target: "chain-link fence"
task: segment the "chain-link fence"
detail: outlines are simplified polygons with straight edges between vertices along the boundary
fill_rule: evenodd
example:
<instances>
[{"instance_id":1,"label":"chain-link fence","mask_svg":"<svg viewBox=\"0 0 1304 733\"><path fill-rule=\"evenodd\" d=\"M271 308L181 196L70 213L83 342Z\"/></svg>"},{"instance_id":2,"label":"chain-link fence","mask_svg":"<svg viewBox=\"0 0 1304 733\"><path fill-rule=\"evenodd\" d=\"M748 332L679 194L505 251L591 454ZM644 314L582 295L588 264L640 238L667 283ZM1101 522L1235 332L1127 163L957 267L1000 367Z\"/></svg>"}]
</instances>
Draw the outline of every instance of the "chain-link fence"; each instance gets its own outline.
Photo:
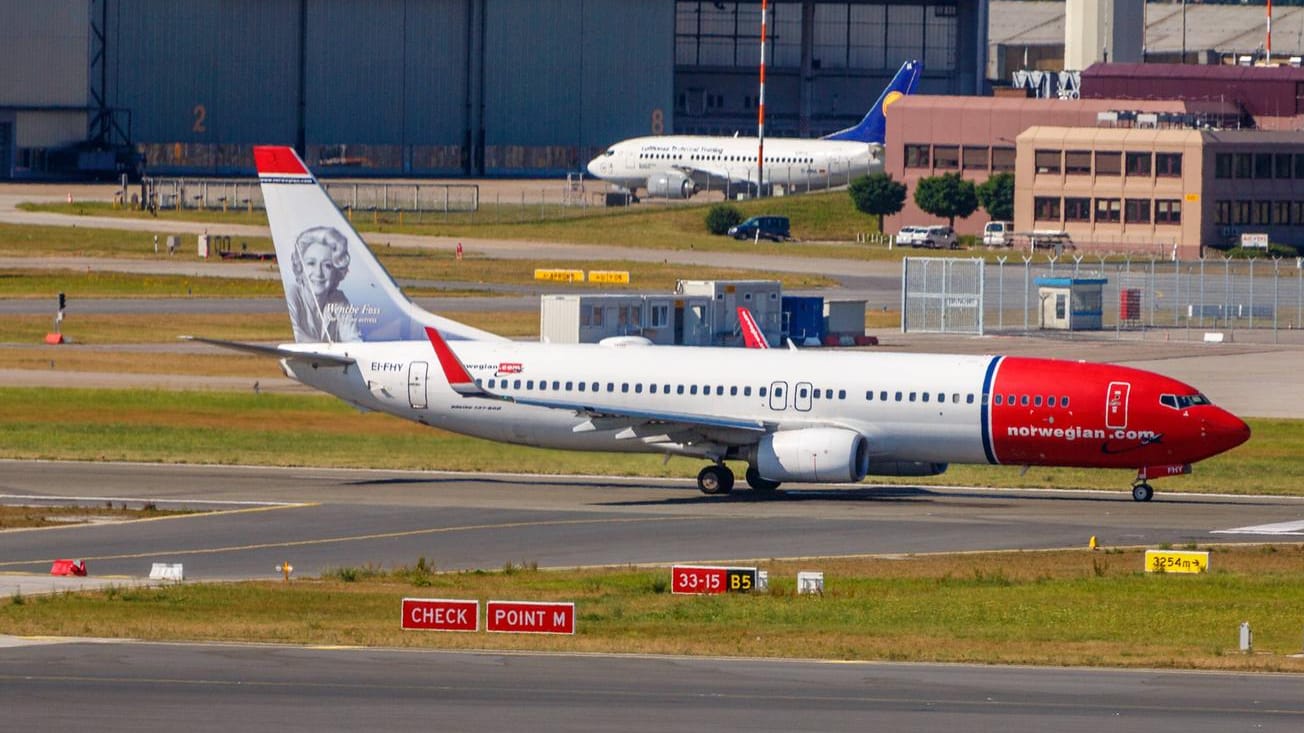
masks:
<instances>
[{"instance_id":1,"label":"chain-link fence","mask_svg":"<svg viewBox=\"0 0 1304 733\"><path fill-rule=\"evenodd\" d=\"M480 207L479 186L474 184L416 183L382 183L323 181L323 186L340 209L357 211L420 212L474 212ZM145 198L159 209L224 210L262 210L264 205L260 183L252 179L227 179L149 178L144 181Z\"/></svg>"},{"instance_id":2,"label":"chain-link fence","mask_svg":"<svg viewBox=\"0 0 1304 733\"><path fill-rule=\"evenodd\" d=\"M1278 337L1279 333L1304 328L1304 258L1276 259L1205 259L1189 261L1095 257L1081 254L1047 257L1026 255L1002 256L984 266L976 264L965 270L955 259L936 260L937 265L919 265L926 258L907 258L903 265L903 329L971 333L976 320L979 333L1032 331L1043 328L1041 279L1103 279L1100 307L1101 329L1120 335L1152 329L1231 332L1249 330ZM970 317L962 307L975 291L981 303L980 312ZM957 273L979 271L982 283L976 287Z\"/></svg>"}]
</instances>

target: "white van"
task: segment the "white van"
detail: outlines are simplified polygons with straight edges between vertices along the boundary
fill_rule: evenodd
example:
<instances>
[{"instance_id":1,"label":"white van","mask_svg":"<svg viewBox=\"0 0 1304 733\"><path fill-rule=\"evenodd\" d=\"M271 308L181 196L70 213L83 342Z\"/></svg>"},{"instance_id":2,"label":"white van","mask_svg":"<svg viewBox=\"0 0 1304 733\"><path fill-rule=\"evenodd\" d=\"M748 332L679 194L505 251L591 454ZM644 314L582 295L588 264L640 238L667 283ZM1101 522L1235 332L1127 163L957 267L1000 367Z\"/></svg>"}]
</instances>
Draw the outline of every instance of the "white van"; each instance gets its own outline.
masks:
<instances>
[{"instance_id":1,"label":"white van","mask_svg":"<svg viewBox=\"0 0 1304 733\"><path fill-rule=\"evenodd\" d=\"M1010 246L1012 243L1013 223L1006 221L990 221L985 225L983 235L983 244L986 246Z\"/></svg>"}]
</instances>

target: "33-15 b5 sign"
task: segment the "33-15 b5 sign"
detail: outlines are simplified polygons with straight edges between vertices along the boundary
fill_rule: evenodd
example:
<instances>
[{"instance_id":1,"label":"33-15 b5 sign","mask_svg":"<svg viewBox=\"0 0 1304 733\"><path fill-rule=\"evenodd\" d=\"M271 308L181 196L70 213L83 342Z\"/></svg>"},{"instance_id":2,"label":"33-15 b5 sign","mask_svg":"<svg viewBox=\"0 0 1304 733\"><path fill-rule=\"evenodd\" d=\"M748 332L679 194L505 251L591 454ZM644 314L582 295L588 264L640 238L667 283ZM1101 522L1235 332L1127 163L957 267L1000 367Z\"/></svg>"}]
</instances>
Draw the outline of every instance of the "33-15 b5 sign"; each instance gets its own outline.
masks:
<instances>
[{"instance_id":1,"label":"33-15 b5 sign","mask_svg":"<svg viewBox=\"0 0 1304 733\"><path fill-rule=\"evenodd\" d=\"M732 592L751 592L756 586L757 572L756 568L739 568L708 566L692 566L678 565L672 567L672 594L714 594Z\"/></svg>"}]
</instances>

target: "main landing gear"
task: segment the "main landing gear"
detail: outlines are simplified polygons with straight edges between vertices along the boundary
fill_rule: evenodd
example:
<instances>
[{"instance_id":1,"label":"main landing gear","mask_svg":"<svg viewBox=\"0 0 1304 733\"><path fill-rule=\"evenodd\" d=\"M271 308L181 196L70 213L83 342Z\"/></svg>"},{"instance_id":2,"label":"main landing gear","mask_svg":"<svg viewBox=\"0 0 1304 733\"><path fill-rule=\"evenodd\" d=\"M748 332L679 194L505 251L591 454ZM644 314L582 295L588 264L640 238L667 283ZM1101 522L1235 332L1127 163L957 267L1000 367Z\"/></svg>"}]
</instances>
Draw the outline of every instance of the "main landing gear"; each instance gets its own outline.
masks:
<instances>
[{"instance_id":1,"label":"main landing gear","mask_svg":"<svg viewBox=\"0 0 1304 733\"><path fill-rule=\"evenodd\" d=\"M719 495L731 493L735 483L735 476L732 470L722 463L707 466L700 471L697 478L699 490L703 493L709 495ZM745 480L752 489L759 492L773 492L780 486L780 482L768 480L762 477L754 466L748 466L745 475Z\"/></svg>"}]
</instances>

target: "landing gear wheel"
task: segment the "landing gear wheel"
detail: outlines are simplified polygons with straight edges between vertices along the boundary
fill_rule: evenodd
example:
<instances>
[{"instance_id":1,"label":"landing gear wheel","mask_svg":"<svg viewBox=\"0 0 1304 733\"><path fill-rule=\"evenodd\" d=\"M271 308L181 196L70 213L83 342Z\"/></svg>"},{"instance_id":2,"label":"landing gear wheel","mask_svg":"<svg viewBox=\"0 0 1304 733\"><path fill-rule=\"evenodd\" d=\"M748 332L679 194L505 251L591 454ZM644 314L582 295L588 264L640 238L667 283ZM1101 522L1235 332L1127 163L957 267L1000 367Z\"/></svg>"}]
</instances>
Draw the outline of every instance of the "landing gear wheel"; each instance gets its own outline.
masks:
<instances>
[{"instance_id":1,"label":"landing gear wheel","mask_svg":"<svg viewBox=\"0 0 1304 733\"><path fill-rule=\"evenodd\" d=\"M1132 491L1132 496L1135 502L1148 502L1153 498L1154 492L1152 487L1147 483L1142 482L1133 486Z\"/></svg>"},{"instance_id":2,"label":"landing gear wheel","mask_svg":"<svg viewBox=\"0 0 1304 733\"><path fill-rule=\"evenodd\" d=\"M697 478L698 487L701 492L708 495L726 494L731 491L735 482L734 474L726 465L708 465L700 471Z\"/></svg>"},{"instance_id":3,"label":"landing gear wheel","mask_svg":"<svg viewBox=\"0 0 1304 733\"><path fill-rule=\"evenodd\" d=\"M753 466L749 466L745 473L745 479L748 485L754 490L761 492L773 492L779 488L780 482L769 480L761 477L757 469Z\"/></svg>"}]
</instances>

